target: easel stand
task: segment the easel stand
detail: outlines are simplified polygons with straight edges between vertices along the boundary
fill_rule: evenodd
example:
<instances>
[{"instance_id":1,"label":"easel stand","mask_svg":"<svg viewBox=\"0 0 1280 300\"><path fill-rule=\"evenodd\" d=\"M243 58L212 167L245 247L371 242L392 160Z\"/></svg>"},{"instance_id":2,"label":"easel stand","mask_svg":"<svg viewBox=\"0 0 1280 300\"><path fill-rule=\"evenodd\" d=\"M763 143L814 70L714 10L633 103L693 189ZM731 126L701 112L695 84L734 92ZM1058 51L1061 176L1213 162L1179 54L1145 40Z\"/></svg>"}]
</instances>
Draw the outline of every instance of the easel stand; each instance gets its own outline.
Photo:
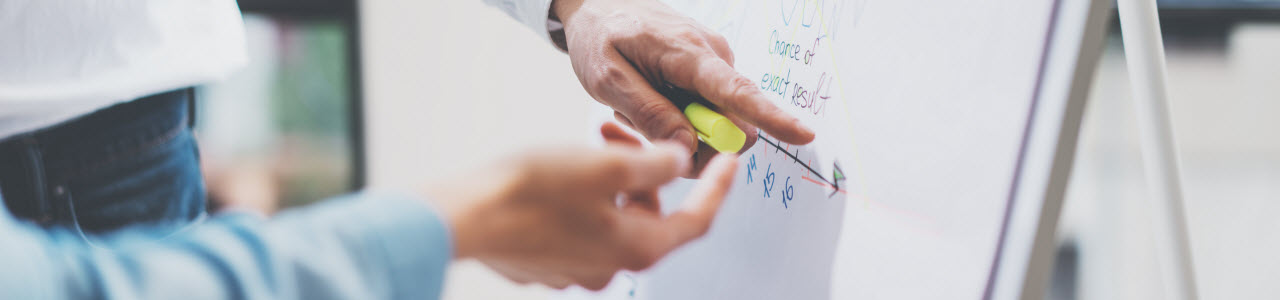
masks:
<instances>
[{"instance_id":1,"label":"easel stand","mask_svg":"<svg viewBox=\"0 0 1280 300\"><path fill-rule=\"evenodd\" d=\"M1153 202L1156 222L1156 241L1165 251L1157 251L1163 280L1169 299L1198 299L1184 209L1177 156L1167 102L1165 57L1155 0L1118 0L1118 8L1126 59L1137 113L1144 164Z\"/></svg>"}]
</instances>

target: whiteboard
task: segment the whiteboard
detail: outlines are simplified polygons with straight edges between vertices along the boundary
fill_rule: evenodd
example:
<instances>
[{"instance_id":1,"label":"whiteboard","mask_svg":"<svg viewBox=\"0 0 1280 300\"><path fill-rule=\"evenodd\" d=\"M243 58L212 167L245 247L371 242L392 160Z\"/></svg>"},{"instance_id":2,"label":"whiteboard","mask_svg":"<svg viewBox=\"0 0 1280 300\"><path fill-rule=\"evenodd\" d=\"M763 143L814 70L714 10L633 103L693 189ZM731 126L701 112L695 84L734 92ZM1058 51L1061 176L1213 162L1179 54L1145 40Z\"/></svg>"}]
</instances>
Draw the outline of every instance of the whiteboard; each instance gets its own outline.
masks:
<instances>
[{"instance_id":1,"label":"whiteboard","mask_svg":"<svg viewBox=\"0 0 1280 300\"><path fill-rule=\"evenodd\" d=\"M1065 1L772 0L756 1L730 0L673 1L669 4L725 36L734 50L737 71L759 82L762 92L818 133L815 142L805 146L787 145L760 131L758 142L742 154L736 183L707 236L682 248L644 272L619 274L603 292L569 290L564 299L968 299L1020 295L1031 273L1033 249L1047 253L1044 236L1052 234L1058 204L1069 167L1082 99L1096 56L1082 51L1100 39L1100 1ZM692 184L681 180L663 189L663 209L676 208ZM611 119L608 108L597 107L599 123Z\"/></svg>"}]
</instances>

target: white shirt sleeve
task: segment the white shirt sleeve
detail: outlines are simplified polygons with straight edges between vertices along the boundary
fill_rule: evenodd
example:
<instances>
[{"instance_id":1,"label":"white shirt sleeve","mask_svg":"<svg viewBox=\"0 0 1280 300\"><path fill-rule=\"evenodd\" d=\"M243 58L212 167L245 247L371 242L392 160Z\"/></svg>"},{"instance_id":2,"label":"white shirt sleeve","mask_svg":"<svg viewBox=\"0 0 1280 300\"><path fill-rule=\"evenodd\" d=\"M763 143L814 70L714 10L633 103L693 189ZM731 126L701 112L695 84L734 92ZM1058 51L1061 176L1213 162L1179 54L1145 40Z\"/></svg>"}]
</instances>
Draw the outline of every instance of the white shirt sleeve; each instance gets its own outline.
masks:
<instances>
[{"instance_id":1,"label":"white shirt sleeve","mask_svg":"<svg viewBox=\"0 0 1280 300\"><path fill-rule=\"evenodd\" d=\"M484 2L502 10L514 19L520 22L528 27L545 40L552 41L551 33L562 29L561 23L557 20L553 20L549 17L552 0L484 0Z\"/></svg>"},{"instance_id":2,"label":"white shirt sleeve","mask_svg":"<svg viewBox=\"0 0 1280 300\"><path fill-rule=\"evenodd\" d=\"M236 0L173 1L169 0L87 1L79 0L0 0L0 138L47 127L115 104L158 93L226 78L248 61L245 43L245 29Z\"/></svg>"}]
</instances>

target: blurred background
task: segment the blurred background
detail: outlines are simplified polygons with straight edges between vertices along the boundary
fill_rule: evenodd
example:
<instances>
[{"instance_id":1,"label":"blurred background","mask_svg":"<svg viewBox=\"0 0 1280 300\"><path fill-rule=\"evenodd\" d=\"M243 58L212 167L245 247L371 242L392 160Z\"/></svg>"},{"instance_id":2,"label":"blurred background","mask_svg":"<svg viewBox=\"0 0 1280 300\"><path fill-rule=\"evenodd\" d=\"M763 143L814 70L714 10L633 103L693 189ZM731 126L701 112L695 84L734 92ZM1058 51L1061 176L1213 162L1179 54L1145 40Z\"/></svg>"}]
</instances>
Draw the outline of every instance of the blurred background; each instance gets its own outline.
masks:
<instances>
[{"instance_id":1,"label":"blurred background","mask_svg":"<svg viewBox=\"0 0 1280 300\"><path fill-rule=\"evenodd\" d=\"M250 206L268 212L367 187L414 189L432 181L475 180L500 159L527 147L586 143L587 135L594 130L587 118L590 100L571 71L567 56L517 22L479 1L343 0L239 0L244 11L251 63L228 80L199 88L200 104L197 132L210 191L216 205ZM1200 0L1161 0L1175 134L1181 154L1190 231L1201 295L1206 299L1280 298L1280 219L1280 44L1280 5L1273 1ZM1088 104L1058 237L1062 241L1050 299L1164 299L1155 256L1164 246L1155 244L1135 121L1118 24L1113 23ZM512 284L474 262L452 265L444 299L547 299L550 289Z\"/></svg>"},{"instance_id":2,"label":"blurred background","mask_svg":"<svg viewBox=\"0 0 1280 300\"><path fill-rule=\"evenodd\" d=\"M360 87L358 28L354 1L342 0L290 1L286 0L255 0L239 2L243 11L250 64L226 80L198 88L197 134L202 152L202 162L213 205L242 205L269 212L281 206L296 206L350 191L365 184L363 145L362 98Z\"/></svg>"},{"instance_id":3,"label":"blurred background","mask_svg":"<svg viewBox=\"0 0 1280 300\"><path fill-rule=\"evenodd\" d=\"M1181 160L1183 187L1194 265L1202 299L1274 299L1280 296L1280 256L1280 183L1280 9L1280 1L1160 1L1159 5L1167 57L1169 98L1175 138ZM1059 274L1074 273L1073 278L1059 278L1059 284L1074 282L1075 293L1059 293L1054 299L1165 299L1156 254L1167 246L1155 242L1154 199L1149 198L1138 139L1139 135L1119 27L1114 18L1084 115L1073 173L1068 187L1058 237L1064 242L1059 258Z\"/></svg>"}]
</instances>

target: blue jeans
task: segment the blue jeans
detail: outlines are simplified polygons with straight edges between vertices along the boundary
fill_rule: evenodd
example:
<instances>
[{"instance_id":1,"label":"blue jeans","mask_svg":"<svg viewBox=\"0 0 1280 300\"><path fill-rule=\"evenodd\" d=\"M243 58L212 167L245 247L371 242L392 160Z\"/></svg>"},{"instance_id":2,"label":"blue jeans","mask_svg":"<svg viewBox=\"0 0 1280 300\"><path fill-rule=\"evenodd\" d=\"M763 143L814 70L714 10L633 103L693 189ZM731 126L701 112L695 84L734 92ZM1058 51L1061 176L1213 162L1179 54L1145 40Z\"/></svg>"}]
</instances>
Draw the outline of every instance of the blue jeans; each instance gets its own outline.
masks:
<instances>
[{"instance_id":1,"label":"blue jeans","mask_svg":"<svg viewBox=\"0 0 1280 300\"><path fill-rule=\"evenodd\" d=\"M199 165L199 156L191 129L192 89L181 89L149 96L113 106L61 124L8 138L0 142L0 193L10 212L16 217L32 221L43 226L66 226L84 233L100 233L130 225L141 224L169 226L185 225L203 216L205 212L206 193Z\"/></svg>"}]
</instances>

